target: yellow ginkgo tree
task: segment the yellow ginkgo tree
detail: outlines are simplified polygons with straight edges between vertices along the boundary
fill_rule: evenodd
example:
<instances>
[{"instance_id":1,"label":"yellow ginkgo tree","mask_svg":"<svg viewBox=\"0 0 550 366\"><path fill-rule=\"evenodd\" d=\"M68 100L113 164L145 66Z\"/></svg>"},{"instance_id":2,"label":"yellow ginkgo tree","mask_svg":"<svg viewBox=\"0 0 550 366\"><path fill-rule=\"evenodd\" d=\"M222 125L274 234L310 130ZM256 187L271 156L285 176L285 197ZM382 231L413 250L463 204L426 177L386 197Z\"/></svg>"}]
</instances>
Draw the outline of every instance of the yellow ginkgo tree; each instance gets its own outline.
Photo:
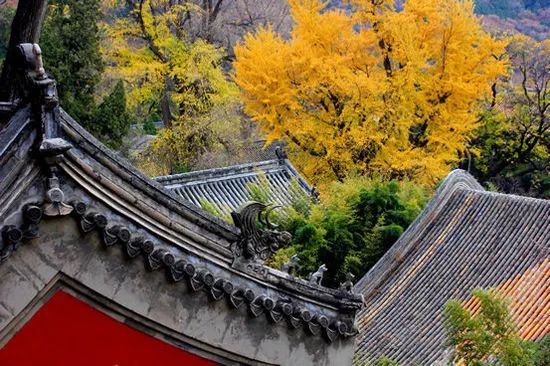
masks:
<instances>
[{"instance_id":1,"label":"yellow ginkgo tree","mask_svg":"<svg viewBox=\"0 0 550 366\"><path fill-rule=\"evenodd\" d=\"M160 111L165 126L144 156L142 167L150 174L165 174L184 169L204 150L223 139L224 135L238 129L238 120L235 116L236 87L226 76L222 68L223 50L203 40L191 41L185 30L185 22L189 12L201 11L191 3L183 2L179 5L167 0L138 0L129 2L131 10L128 17L120 17L110 24L106 24L106 39L103 51L108 61L108 73L111 77L124 80L129 90L128 101L138 116L150 114L154 111Z\"/></svg>"},{"instance_id":2,"label":"yellow ginkgo tree","mask_svg":"<svg viewBox=\"0 0 550 366\"><path fill-rule=\"evenodd\" d=\"M281 139L287 142L300 168L313 182L320 183L335 179L342 180L351 173L381 175L388 178L409 178L429 186L446 174L466 146L470 135L477 125L477 102L488 93L496 80L507 72L505 42L494 39L482 29L471 0L407 0L402 10L396 11L389 0L348 0L346 10L327 8L327 2L318 0L289 0L294 23L290 39L284 39L267 27L247 36L242 44L236 47L235 78L245 102L245 110L268 134L269 140Z\"/></svg>"}]
</instances>

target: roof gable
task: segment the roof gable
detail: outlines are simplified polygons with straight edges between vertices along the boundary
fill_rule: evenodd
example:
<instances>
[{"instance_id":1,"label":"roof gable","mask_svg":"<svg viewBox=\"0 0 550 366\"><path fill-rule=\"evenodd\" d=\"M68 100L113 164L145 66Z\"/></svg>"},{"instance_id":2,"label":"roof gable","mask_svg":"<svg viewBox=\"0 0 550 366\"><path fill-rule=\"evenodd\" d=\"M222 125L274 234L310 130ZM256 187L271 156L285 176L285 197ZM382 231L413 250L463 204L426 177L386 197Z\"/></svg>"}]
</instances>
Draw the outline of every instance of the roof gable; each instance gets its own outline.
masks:
<instances>
[{"instance_id":1,"label":"roof gable","mask_svg":"<svg viewBox=\"0 0 550 366\"><path fill-rule=\"evenodd\" d=\"M0 129L0 260L0 292L11 295L0 299L0 343L11 337L10 329L24 317L26 307L38 299L44 289L54 285L64 276L114 303L137 313L152 322L166 322L169 331L204 344L215 344L216 351L235 361L282 363L289 359L313 364L317 360L349 360L357 330L354 324L355 314L362 304L360 296L345 290L326 288L265 266L261 257L240 255L239 248L257 245L274 248L281 232L256 229L255 237L206 213L142 174L91 136L58 106L54 80L45 74L39 57L40 51L37 45L19 45L25 60L25 96L9 114L8 123ZM169 307L157 298L159 293L191 314L183 330ZM210 319L219 327L226 326L230 335L221 340L219 331L204 331ZM256 217L249 216L246 229L255 228ZM36 275L34 266L44 270Z\"/></svg>"},{"instance_id":2,"label":"roof gable","mask_svg":"<svg viewBox=\"0 0 550 366\"><path fill-rule=\"evenodd\" d=\"M477 287L506 289L513 279L530 277L539 278L542 273L547 273L550 248L550 205L548 201L483 191L477 182L468 174L462 171L454 171L443 183L430 203L406 232L356 286L357 291L365 296L365 307L359 315L360 335L355 358L373 361L385 356L403 365L430 364L446 357L442 309L447 299L456 298L467 301L472 290ZM538 292L538 281L522 281L526 288L521 291L504 291L506 295L530 294L531 301L520 300L522 310L511 313L516 321L523 319L521 314L535 308L526 306L522 302L534 301L543 309L550 307L550 298ZM549 319L539 317L540 322L534 333L544 335L550 325ZM520 333L531 334L532 325L520 322ZM537 315L533 312L527 316L533 320Z\"/></svg>"}]
</instances>

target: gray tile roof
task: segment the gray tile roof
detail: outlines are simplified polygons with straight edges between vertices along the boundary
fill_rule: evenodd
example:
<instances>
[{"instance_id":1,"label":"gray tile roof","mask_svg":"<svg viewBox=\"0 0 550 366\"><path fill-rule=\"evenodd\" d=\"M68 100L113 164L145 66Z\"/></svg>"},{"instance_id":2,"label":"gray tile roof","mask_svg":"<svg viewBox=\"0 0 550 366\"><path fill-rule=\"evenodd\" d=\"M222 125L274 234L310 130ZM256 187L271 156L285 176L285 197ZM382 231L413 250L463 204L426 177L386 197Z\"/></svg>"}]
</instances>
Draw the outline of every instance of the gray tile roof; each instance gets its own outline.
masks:
<instances>
[{"instance_id":1,"label":"gray tile roof","mask_svg":"<svg viewBox=\"0 0 550 366\"><path fill-rule=\"evenodd\" d=\"M442 321L442 308L447 300L455 298L468 302L471 290L477 287L496 288L512 299L511 312L522 336L527 339L536 340L550 332L550 201L486 192L467 172L456 170L449 175L422 213L396 243L356 285L356 290L364 295L366 306L358 318L361 331L355 357L364 364L386 357L397 361L403 366L420 364L429 365L446 357L445 332Z\"/></svg>"},{"instance_id":2,"label":"gray tile roof","mask_svg":"<svg viewBox=\"0 0 550 366\"><path fill-rule=\"evenodd\" d=\"M266 140L256 140L254 141L249 141L240 145L236 148L224 152L220 151L206 152L197 161L192 164L191 169L192 171L226 167L230 166L251 163L259 163L270 160L278 159L281 154L284 154L285 144L277 140L266 145Z\"/></svg>"},{"instance_id":3,"label":"gray tile roof","mask_svg":"<svg viewBox=\"0 0 550 366\"><path fill-rule=\"evenodd\" d=\"M261 180L259 175L264 175L267 180L271 200L277 204L288 207L294 199L303 197L307 195L312 195L313 190L287 159L277 159L231 166L154 178L160 183L173 192L201 208L201 200L206 200L215 205L222 213L227 214L237 209L242 204L251 199L250 184L258 184ZM297 189L292 188L293 183Z\"/></svg>"}]
</instances>

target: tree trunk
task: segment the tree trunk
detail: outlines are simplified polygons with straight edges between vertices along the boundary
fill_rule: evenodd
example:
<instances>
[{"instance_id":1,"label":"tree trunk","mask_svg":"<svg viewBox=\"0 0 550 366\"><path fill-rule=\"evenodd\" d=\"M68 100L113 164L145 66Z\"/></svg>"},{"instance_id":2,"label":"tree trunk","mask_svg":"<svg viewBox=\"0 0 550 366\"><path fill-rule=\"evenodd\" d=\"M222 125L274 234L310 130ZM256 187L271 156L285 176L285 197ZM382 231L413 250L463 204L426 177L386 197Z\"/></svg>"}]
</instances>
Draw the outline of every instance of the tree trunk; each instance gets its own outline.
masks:
<instances>
[{"instance_id":1,"label":"tree trunk","mask_svg":"<svg viewBox=\"0 0 550 366\"><path fill-rule=\"evenodd\" d=\"M12 101L16 99L20 96L21 80L17 80L17 60L18 58L16 46L22 43L38 43L43 21L47 7L47 0L19 0L18 7L12 23L9 44L0 79L0 101Z\"/></svg>"}]
</instances>

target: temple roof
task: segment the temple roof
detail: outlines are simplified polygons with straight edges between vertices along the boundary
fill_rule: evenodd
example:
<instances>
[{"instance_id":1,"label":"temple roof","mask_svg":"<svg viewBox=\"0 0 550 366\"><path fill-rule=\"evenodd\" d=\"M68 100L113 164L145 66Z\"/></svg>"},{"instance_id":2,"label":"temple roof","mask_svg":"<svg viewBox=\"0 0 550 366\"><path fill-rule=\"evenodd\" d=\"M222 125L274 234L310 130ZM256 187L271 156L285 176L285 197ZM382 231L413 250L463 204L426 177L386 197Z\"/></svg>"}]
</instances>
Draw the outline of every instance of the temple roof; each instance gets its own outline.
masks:
<instances>
[{"instance_id":1,"label":"temple roof","mask_svg":"<svg viewBox=\"0 0 550 366\"><path fill-rule=\"evenodd\" d=\"M124 159L100 143L59 106L54 80L44 72L39 45L26 43L18 45L24 74L21 99L0 105L0 275L0 293L11 294L0 298L0 332L18 322L28 304L44 295L41 288L62 282L91 292L90 296L101 297L105 306L119 307L139 316L143 323L151 322L165 326L165 332L201 344L200 348L214 346L211 352L234 361L254 364L296 362L305 358L310 365L314 358L350 359L356 333L355 315L362 305L361 297L345 289L331 289L264 265L264 261L280 246L288 244L290 235L270 224L265 204L251 203L234 213L237 225L228 224L142 174ZM178 303L193 316L183 329L173 306L166 303ZM46 266L39 284L29 285L38 266ZM212 317L218 317L217 325L225 327L223 334L213 328ZM39 257L32 266L24 263L35 255ZM28 269L29 276L12 279ZM282 169L290 169L287 162L281 162ZM165 295L164 299L156 298L159 291ZM266 226L257 225L259 218ZM300 345L288 347L280 344Z\"/></svg>"},{"instance_id":2,"label":"temple roof","mask_svg":"<svg viewBox=\"0 0 550 366\"><path fill-rule=\"evenodd\" d=\"M356 285L355 290L365 296L365 307L358 317L361 331L355 356L357 360L370 362L386 356L402 365L431 364L446 357L445 342L446 333L443 325L442 310L445 303L452 298L463 300L468 308L475 309L476 305L469 297L474 288L494 288L513 301L510 306L512 316L522 337L529 340L538 340L550 331L550 289L548 285L550 270L550 201L484 191L472 176L462 170L455 170L447 177L423 212L385 255Z\"/></svg>"},{"instance_id":3,"label":"temple roof","mask_svg":"<svg viewBox=\"0 0 550 366\"><path fill-rule=\"evenodd\" d=\"M186 200L200 207L205 200L216 206L220 212L227 215L236 210L244 203L252 199L251 184L260 185L264 182L271 202L283 206L290 206L293 200L303 198L313 194L313 190L295 169L288 159L282 158L232 166L159 177L155 179L168 189Z\"/></svg>"}]
</instances>

